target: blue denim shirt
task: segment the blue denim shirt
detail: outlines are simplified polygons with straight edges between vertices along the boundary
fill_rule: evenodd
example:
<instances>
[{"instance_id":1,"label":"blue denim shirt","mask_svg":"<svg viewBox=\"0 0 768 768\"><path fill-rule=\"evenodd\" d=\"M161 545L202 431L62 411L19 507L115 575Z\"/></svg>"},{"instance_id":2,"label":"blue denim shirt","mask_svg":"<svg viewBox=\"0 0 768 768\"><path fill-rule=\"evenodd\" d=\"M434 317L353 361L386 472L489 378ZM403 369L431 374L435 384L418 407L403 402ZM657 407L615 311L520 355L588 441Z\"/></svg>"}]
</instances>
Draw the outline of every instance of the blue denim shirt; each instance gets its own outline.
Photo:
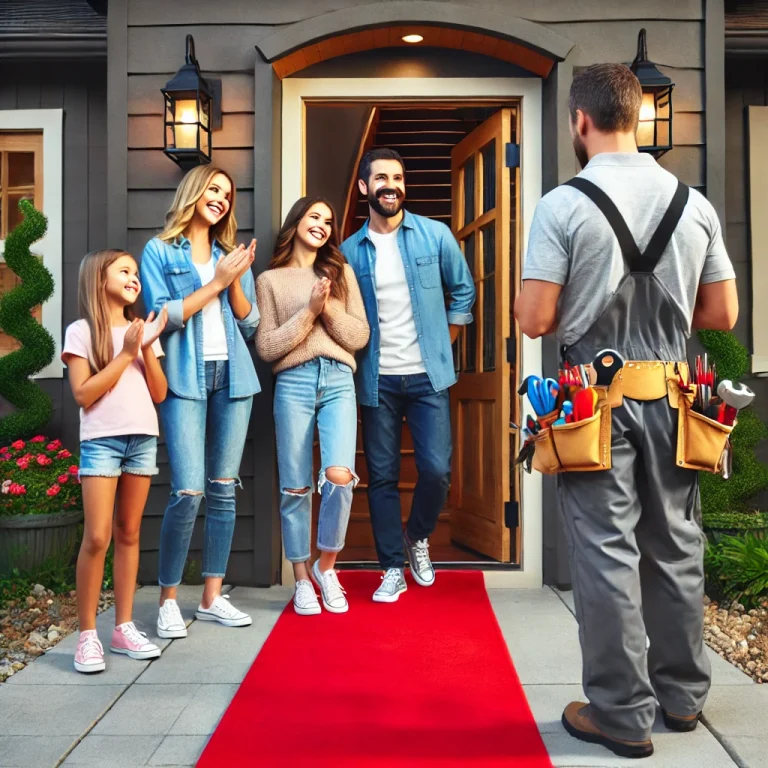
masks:
<instances>
[{"instance_id":1,"label":"blue denim shirt","mask_svg":"<svg viewBox=\"0 0 768 768\"><path fill-rule=\"evenodd\" d=\"M203 325L202 312L197 312L185 326L183 318L183 299L202 287L199 274L192 261L190 241L182 237L172 245L153 237L143 250L140 271L146 309L158 312L165 306L168 311L168 322L162 339L165 355L165 370L170 390L179 397L198 400L207 399L203 345ZM260 392L261 388L246 341L253 337L260 318L256 303L254 277L250 269L240 279L245 296L253 307L246 319L238 320L233 316L227 289L219 295L225 327L229 365L229 393L231 398L244 398ZM215 262L225 253L215 240L212 247L212 257Z\"/></svg>"},{"instance_id":2,"label":"blue denim shirt","mask_svg":"<svg viewBox=\"0 0 768 768\"><path fill-rule=\"evenodd\" d=\"M475 300L474 282L463 253L448 227L441 223L406 211L397 236L398 246L403 259L420 349L427 374L434 389L440 391L457 383L448 325L464 325L472 322L471 309ZM369 221L362 228L343 243L340 249L356 274L360 287L370 328L370 341L360 354L356 376L360 405L378 407L378 393L380 338L375 280L376 249L368 235ZM445 293L450 293L450 302L446 310Z\"/></svg>"}]
</instances>

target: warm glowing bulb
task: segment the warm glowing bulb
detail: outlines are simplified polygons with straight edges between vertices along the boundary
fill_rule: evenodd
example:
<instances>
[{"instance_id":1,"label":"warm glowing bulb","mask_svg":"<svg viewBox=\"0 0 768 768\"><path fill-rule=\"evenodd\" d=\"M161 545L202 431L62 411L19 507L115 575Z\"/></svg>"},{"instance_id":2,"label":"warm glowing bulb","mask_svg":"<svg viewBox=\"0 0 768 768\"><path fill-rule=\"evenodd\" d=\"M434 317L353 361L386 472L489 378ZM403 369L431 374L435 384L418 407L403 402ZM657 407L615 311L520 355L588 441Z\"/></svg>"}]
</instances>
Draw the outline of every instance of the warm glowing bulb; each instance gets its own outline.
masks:
<instances>
[{"instance_id":1,"label":"warm glowing bulb","mask_svg":"<svg viewBox=\"0 0 768 768\"><path fill-rule=\"evenodd\" d=\"M407 43L415 44L423 41L423 36L416 34L409 34L402 37L402 40Z\"/></svg>"},{"instance_id":2,"label":"warm glowing bulb","mask_svg":"<svg viewBox=\"0 0 768 768\"><path fill-rule=\"evenodd\" d=\"M175 129L176 145L177 148L196 148L197 144L197 104L195 100L178 101L176 106L177 122L186 125L177 125Z\"/></svg>"},{"instance_id":3,"label":"warm glowing bulb","mask_svg":"<svg viewBox=\"0 0 768 768\"><path fill-rule=\"evenodd\" d=\"M644 93L642 101L639 116L639 123L636 138L638 146L652 146L654 143L654 130L656 115L654 93Z\"/></svg>"}]
</instances>

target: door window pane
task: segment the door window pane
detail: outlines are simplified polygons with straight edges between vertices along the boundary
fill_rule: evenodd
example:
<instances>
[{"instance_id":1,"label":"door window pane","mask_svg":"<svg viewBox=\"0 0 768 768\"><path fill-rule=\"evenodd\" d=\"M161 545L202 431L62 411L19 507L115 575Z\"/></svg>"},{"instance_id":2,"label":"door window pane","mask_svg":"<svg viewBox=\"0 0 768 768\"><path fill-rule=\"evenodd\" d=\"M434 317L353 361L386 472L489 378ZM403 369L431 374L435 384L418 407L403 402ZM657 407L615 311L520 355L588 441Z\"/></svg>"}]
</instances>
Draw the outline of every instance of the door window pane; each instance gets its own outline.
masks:
<instances>
[{"instance_id":1,"label":"door window pane","mask_svg":"<svg viewBox=\"0 0 768 768\"><path fill-rule=\"evenodd\" d=\"M491 371L495 370L496 355L496 337L495 333L496 327L496 307L495 284L495 276L491 276L483 281L483 308L482 312L483 318L483 371Z\"/></svg>"},{"instance_id":2,"label":"door window pane","mask_svg":"<svg viewBox=\"0 0 768 768\"><path fill-rule=\"evenodd\" d=\"M464 205L464 215L463 226L470 224L475 218L475 159L473 155L465 163L463 167Z\"/></svg>"},{"instance_id":3,"label":"door window pane","mask_svg":"<svg viewBox=\"0 0 768 768\"><path fill-rule=\"evenodd\" d=\"M34 160L35 154L32 152L8 152L8 185L10 188L23 187L30 187L34 186Z\"/></svg>"},{"instance_id":4,"label":"door window pane","mask_svg":"<svg viewBox=\"0 0 768 768\"><path fill-rule=\"evenodd\" d=\"M468 266L470 272L474 279L476 277L475 268L475 232L472 232L464 241L464 253Z\"/></svg>"},{"instance_id":5,"label":"door window pane","mask_svg":"<svg viewBox=\"0 0 768 768\"><path fill-rule=\"evenodd\" d=\"M492 222L482 229L483 257L483 277L487 277L495 273L495 260L496 256L495 252L496 240L495 222Z\"/></svg>"},{"instance_id":6,"label":"door window pane","mask_svg":"<svg viewBox=\"0 0 768 768\"><path fill-rule=\"evenodd\" d=\"M494 139L481 150L483 169L483 214L489 211L496 207L496 143Z\"/></svg>"},{"instance_id":7,"label":"door window pane","mask_svg":"<svg viewBox=\"0 0 768 768\"><path fill-rule=\"evenodd\" d=\"M29 200L34 202L34 192L24 193L8 194L8 232L11 232L17 224L23 220L23 215L19 209L18 205L21 200Z\"/></svg>"}]
</instances>

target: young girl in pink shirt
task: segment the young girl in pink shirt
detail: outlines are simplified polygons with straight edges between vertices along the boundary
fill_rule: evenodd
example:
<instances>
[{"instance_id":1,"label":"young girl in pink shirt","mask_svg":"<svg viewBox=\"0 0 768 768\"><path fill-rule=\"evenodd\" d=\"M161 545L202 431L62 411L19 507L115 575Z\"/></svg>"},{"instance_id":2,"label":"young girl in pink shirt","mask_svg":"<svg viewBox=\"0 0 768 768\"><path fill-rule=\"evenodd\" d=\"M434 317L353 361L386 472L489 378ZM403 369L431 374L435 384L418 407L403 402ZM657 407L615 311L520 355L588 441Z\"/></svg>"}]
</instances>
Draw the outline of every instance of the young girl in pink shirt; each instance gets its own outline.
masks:
<instances>
[{"instance_id":1,"label":"young girl in pink shirt","mask_svg":"<svg viewBox=\"0 0 768 768\"><path fill-rule=\"evenodd\" d=\"M160 651L132 622L133 600L138 569L140 526L152 475L157 474L156 460L158 421L154 405L166 399L167 382L157 357L163 354L158 339L168 319L165 310L155 321L151 314L147 321L135 318L133 308L141 289L137 264L131 255L118 249L90 252L82 261L79 274L78 295L80 319L67 328L62 358L68 369L73 396L80 407L80 471L85 519L84 534L78 558L76 579L80 635L74 661L76 671L87 673L104 671L104 652L96 631L96 616L107 548L114 533L114 580L116 622L109 649L138 660L160 657Z\"/></svg>"}]
</instances>

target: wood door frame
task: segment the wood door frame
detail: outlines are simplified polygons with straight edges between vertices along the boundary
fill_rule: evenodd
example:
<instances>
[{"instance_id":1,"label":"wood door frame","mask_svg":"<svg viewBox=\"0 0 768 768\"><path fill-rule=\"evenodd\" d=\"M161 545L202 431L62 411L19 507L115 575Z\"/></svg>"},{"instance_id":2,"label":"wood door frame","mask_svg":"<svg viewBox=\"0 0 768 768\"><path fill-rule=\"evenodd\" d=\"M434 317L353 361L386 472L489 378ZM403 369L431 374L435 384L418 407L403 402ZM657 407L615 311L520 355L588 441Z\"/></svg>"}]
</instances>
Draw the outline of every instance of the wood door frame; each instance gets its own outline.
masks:
<instances>
[{"instance_id":1,"label":"wood door frame","mask_svg":"<svg viewBox=\"0 0 768 768\"><path fill-rule=\"evenodd\" d=\"M282 81L281 150L281 222L295 201L305 193L305 173L306 101L332 101L387 100L400 102L417 101L421 103L436 101L471 103L491 99L507 99L521 102L521 185L519 200L522 226L519 253L524 253L535 207L541 196L542 186L542 81L538 77L521 78L287 78ZM543 582L543 533L542 478L539 473L523 474L520 484L520 533L521 547L520 570L484 570L488 585L533 588L541 587ZM542 372L542 342L521 335L518 353L521 377ZM282 552L282 584L293 584L292 568ZM511 291L517 293L517 285Z\"/></svg>"}]
</instances>

